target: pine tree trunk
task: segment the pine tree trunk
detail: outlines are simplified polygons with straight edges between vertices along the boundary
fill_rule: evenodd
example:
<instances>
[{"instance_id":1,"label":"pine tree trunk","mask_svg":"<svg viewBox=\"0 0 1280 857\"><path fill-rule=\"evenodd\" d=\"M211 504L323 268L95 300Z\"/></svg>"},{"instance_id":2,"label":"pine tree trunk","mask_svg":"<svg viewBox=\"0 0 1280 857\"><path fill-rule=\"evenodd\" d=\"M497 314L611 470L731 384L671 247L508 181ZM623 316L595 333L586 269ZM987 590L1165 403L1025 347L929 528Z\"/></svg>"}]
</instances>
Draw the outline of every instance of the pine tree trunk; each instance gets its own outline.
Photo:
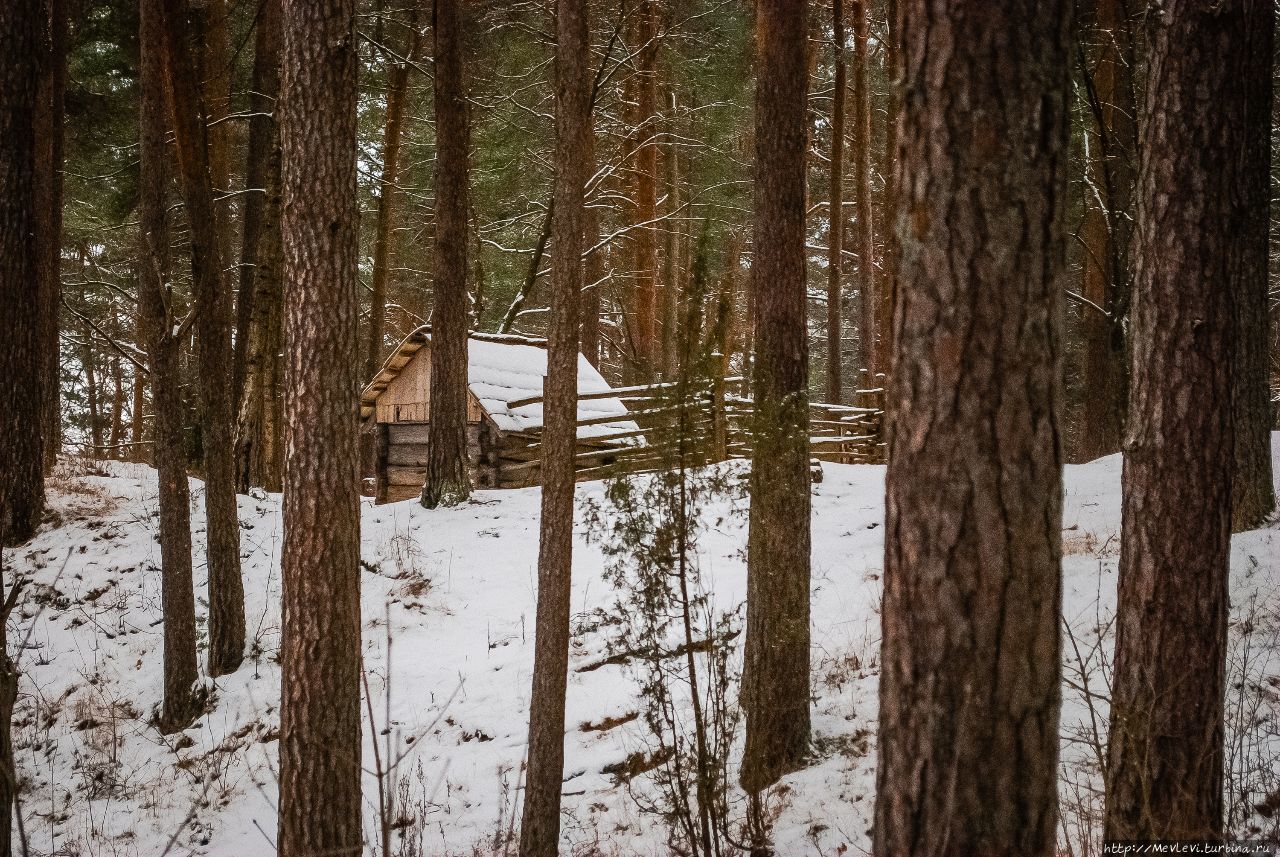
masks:
<instances>
[{"instance_id":1,"label":"pine tree trunk","mask_svg":"<svg viewBox=\"0 0 1280 857\"><path fill-rule=\"evenodd\" d=\"M1082 346L1081 376L1084 398L1075 458L1085 461L1120 451L1128 396L1128 357L1125 331L1132 277L1129 246L1132 232L1132 210L1137 161L1134 30L1136 22L1126 11L1126 0L1098 0L1093 6L1092 37L1098 44L1092 69L1085 69L1085 94L1092 121L1088 133L1091 157L1087 166L1084 221L1080 230L1084 247L1082 294L1090 303L1080 305Z\"/></svg>"},{"instance_id":2,"label":"pine tree trunk","mask_svg":"<svg viewBox=\"0 0 1280 857\"><path fill-rule=\"evenodd\" d=\"M1240 531L1259 525L1275 509L1271 441L1272 418L1270 381L1269 254L1271 153L1271 118L1273 102L1273 62L1275 14L1274 5L1263 0L1244 0L1247 16L1246 77L1235 85L1244 87L1246 94L1245 190L1243 227L1237 234L1235 287L1237 320L1233 394L1235 421L1235 462L1233 482L1233 530Z\"/></svg>"},{"instance_id":3,"label":"pine tree trunk","mask_svg":"<svg viewBox=\"0 0 1280 857\"><path fill-rule=\"evenodd\" d=\"M236 368L238 405L235 461L238 492L247 492L252 484L280 491L282 462L277 460L275 439L277 423L272 417L279 409L279 391L270 381L279 372L281 346L280 217L280 150L277 104L280 82L281 20L283 12L279 0L266 0L257 23L252 104L255 116L250 120L246 185L257 190L246 199L237 310Z\"/></svg>"},{"instance_id":4,"label":"pine tree trunk","mask_svg":"<svg viewBox=\"0 0 1280 857\"><path fill-rule=\"evenodd\" d=\"M286 351L285 442L290 451L283 498L280 786L278 851L281 857L355 857L362 854L360 680L360 518L357 463L358 399L361 349L358 265L358 208L356 196L357 80L358 63L354 0L320 0L285 5L281 116Z\"/></svg>"},{"instance_id":5,"label":"pine tree trunk","mask_svg":"<svg viewBox=\"0 0 1280 857\"><path fill-rule=\"evenodd\" d=\"M1006 0L968 7L962 17L929 0L902 0L898 8L905 77L895 182L901 265L895 316L895 361L888 394L889 430L877 790L873 848L879 857L906 855L1053 855L1057 817L1060 675L1062 459L1060 444L1060 296L1066 264L1065 192L1067 187L1069 1Z\"/></svg>"},{"instance_id":6,"label":"pine tree trunk","mask_svg":"<svg viewBox=\"0 0 1280 857\"><path fill-rule=\"evenodd\" d=\"M665 119L666 139L662 147L665 164L666 197L663 220L664 239L663 270L661 293L661 347L657 362L664 378L672 378L678 369L679 357L681 306L682 234L679 225L681 214L681 174L676 93L668 89L666 98L667 112Z\"/></svg>"},{"instance_id":7,"label":"pine tree trunk","mask_svg":"<svg viewBox=\"0 0 1280 857\"><path fill-rule=\"evenodd\" d=\"M902 107L902 88L897 84L902 75L901 35L897 19L897 0L885 0L888 22L885 49L885 63L890 83L885 126L883 209L886 225L883 230L883 240L880 285L877 291L877 311L876 328L879 334L876 343L877 350L875 363L880 372L890 375L893 370L892 362L895 351L893 315L897 289L897 276L899 255L897 242L895 165Z\"/></svg>"},{"instance_id":8,"label":"pine tree trunk","mask_svg":"<svg viewBox=\"0 0 1280 857\"><path fill-rule=\"evenodd\" d=\"M564 760L565 702L567 683L573 534L579 337L579 304L583 281L584 188L591 162L585 155L590 148L591 121L587 1L558 0L556 16L555 95L556 136L555 217L552 247L552 299L542 447L543 453L535 661L532 687L524 811L521 833L521 857L553 857L558 854L560 805Z\"/></svg>"},{"instance_id":9,"label":"pine tree trunk","mask_svg":"<svg viewBox=\"0 0 1280 857\"><path fill-rule=\"evenodd\" d=\"M805 254L807 103L808 93L807 0L781 0L757 6L756 165L752 278L755 295L755 356L752 378L754 398L754 441L750 482L747 619L742 694L746 720L746 742L740 777L743 788L754 795L800 764L809 746L810 497Z\"/></svg>"},{"instance_id":10,"label":"pine tree trunk","mask_svg":"<svg viewBox=\"0 0 1280 857\"><path fill-rule=\"evenodd\" d=\"M584 252L588 253L585 259L583 291L581 305L580 350L593 367L600 368L601 349L600 320L606 275L606 251L604 247L596 248L601 232L599 205L584 206L583 220L584 226ZM586 136L585 149L582 156L589 172L593 174L597 168L594 126L592 132Z\"/></svg>"},{"instance_id":11,"label":"pine tree trunk","mask_svg":"<svg viewBox=\"0 0 1280 857\"><path fill-rule=\"evenodd\" d=\"M363 381L371 379L380 367L384 347L387 282L392 259L392 230L394 221L395 195L399 178L399 156L403 134L404 115L411 66L416 60L421 47L422 35L418 22L418 7L415 2L409 9L410 38L406 53L407 61L390 63L388 68L382 169L379 186L371 280L371 302Z\"/></svg>"},{"instance_id":12,"label":"pine tree trunk","mask_svg":"<svg viewBox=\"0 0 1280 857\"><path fill-rule=\"evenodd\" d=\"M1248 228L1246 155L1248 138L1246 19L1242 0L1211 6L1189 0L1170 0L1148 24L1149 84L1140 132L1132 341L1132 384L1122 486L1122 527L1104 832L1107 839L1218 839L1223 825L1223 731L1233 448L1231 385L1235 340L1232 277L1239 232Z\"/></svg>"},{"instance_id":13,"label":"pine tree trunk","mask_svg":"<svg viewBox=\"0 0 1280 857\"><path fill-rule=\"evenodd\" d=\"M6 334L0 340L0 475L0 547L25 542L38 528L44 508L44 469L43 428L46 415L44 399L46 343L40 333L44 314L40 305L43 291L37 278L40 265L33 237L38 221L33 175L37 161L34 125L39 68L37 61L43 9L40 0L10 0L0 4L0 188L5 189L0 195L0 305L6 308ZM0 791L0 812L8 819L8 804ZM6 732L7 720L1 720L0 729Z\"/></svg>"},{"instance_id":14,"label":"pine tree trunk","mask_svg":"<svg viewBox=\"0 0 1280 857\"><path fill-rule=\"evenodd\" d=\"M140 89L139 126L139 317L149 358L154 413L153 460L157 470L162 586L164 683L159 725L162 732L178 731L188 726L198 713L192 691L198 676L189 497L184 440L181 357L183 337L174 335L175 320L169 304L169 235L165 197L168 125L165 98L162 0L143 0L139 7Z\"/></svg>"},{"instance_id":15,"label":"pine tree trunk","mask_svg":"<svg viewBox=\"0 0 1280 857\"><path fill-rule=\"evenodd\" d=\"M37 273L40 283L40 329L44 412L42 420L44 467L47 474L56 462L61 442L59 318L61 300L61 253L62 249L64 130L68 26L66 0L44 0L42 31L46 32L43 46L42 69L37 95L36 132L37 147L35 181L37 204L36 236L37 244Z\"/></svg>"},{"instance_id":16,"label":"pine tree trunk","mask_svg":"<svg viewBox=\"0 0 1280 857\"><path fill-rule=\"evenodd\" d=\"M857 243L860 320L859 342L862 368L866 373L866 381L873 387L876 373L883 371L877 362L877 313L878 305L875 270L874 229L870 184L871 174L871 94L868 82L869 63L868 50L869 19L868 0L852 0L854 27L854 64L853 68L854 134L853 148L855 181L854 188L856 218L855 233Z\"/></svg>"},{"instance_id":17,"label":"pine tree trunk","mask_svg":"<svg viewBox=\"0 0 1280 857\"><path fill-rule=\"evenodd\" d=\"M840 403L842 397L843 287L843 242L844 224L843 207L845 112L847 83L846 78L844 12L843 0L832 0L833 45L835 54L835 63L831 136L830 177L828 201L827 324L827 357L825 398L828 403Z\"/></svg>"},{"instance_id":18,"label":"pine tree trunk","mask_svg":"<svg viewBox=\"0 0 1280 857\"><path fill-rule=\"evenodd\" d=\"M435 53L434 89L437 137L435 271L430 383L430 421L427 477L421 500L429 508L463 502L470 494L466 424L468 388L468 337L467 270L469 198L468 152L469 128L463 62L464 35L461 24L461 0L435 0L434 25Z\"/></svg>"},{"instance_id":19,"label":"pine tree trunk","mask_svg":"<svg viewBox=\"0 0 1280 857\"><path fill-rule=\"evenodd\" d=\"M281 17L281 0L266 0L261 3L255 26L254 62L249 103L248 137L245 174L245 194L238 280L233 376L233 387L238 413L242 405L248 381L248 364L252 346L258 258L265 231L276 226L270 216L278 217L279 146L276 107L280 83Z\"/></svg>"},{"instance_id":20,"label":"pine tree trunk","mask_svg":"<svg viewBox=\"0 0 1280 857\"><path fill-rule=\"evenodd\" d=\"M657 77L656 0L637 0L634 14L634 41L638 66L634 74L635 104L632 120L634 160L632 175L636 206L632 244L634 254L633 273L635 280L631 313L634 326L632 331L633 363L631 370L638 380L648 378L655 366L657 343L657 237L656 232L657 206L657 147L655 122Z\"/></svg>"},{"instance_id":21,"label":"pine tree trunk","mask_svg":"<svg viewBox=\"0 0 1280 857\"><path fill-rule=\"evenodd\" d=\"M201 440L204 452L206 527L209 580L209 637L208 670L211 677L233 672L243 660L245 636L244 597L239 554L239 532L233 444L231 310L229 285L224 275L221 236L211 182L211 148L207 129L208 119L191 55L185 0L164 0L165 40L170 102L190 233L201 422Z\"/></svg>"}]
</instances>

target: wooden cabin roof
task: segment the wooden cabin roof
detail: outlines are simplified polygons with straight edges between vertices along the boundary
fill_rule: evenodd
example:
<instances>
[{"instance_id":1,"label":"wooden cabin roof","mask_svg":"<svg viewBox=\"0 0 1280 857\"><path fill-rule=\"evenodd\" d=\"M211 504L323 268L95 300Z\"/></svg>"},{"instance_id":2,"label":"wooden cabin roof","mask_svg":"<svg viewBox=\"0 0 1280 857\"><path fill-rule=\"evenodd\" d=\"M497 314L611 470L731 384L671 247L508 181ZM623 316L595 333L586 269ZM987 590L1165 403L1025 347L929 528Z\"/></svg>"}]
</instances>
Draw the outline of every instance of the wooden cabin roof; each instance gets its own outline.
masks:
<instances>
[{"instance_id":1,"label":"wooden cabin roof","mask_svg":"<svg viewBox=\"0 0 1280 857\"><path fill-rule=\"evenodd\" d=\"M468 383L471 391L498 429L504 432L518 432L541 428L543 420L543 402L526 402L541 397L547 368L546 341L522 336L473 333L468 338ZM406 366L423 352L423 360L429 355L430 327L424 326L417 329L400 342L361 394L361 419L373 414L378 398ZM592 420L594 424L579 426L578 437L583 438L637 430L623 401L612 397L579 399L577 416L580 421ZM580 353L578 363L578 386L580 395L607 393L612 389L597 370ZM595 421L616 416L617 420Z\"/></svg>"}]
</instances>

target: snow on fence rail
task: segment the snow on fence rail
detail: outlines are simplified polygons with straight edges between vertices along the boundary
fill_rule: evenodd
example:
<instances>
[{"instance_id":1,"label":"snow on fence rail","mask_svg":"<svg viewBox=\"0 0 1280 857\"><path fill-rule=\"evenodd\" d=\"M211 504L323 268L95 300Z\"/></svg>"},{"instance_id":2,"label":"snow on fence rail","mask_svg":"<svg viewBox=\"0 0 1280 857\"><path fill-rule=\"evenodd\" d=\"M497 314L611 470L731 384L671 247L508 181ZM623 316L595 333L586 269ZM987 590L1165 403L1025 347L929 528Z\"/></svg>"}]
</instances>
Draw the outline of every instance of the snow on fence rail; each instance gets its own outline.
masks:
<instances>
[{"instance_id":1,"label":"snow on fence rail","mask_svg":"<svg viewBox=\"0 0 1280 857\"><path fill-rule=\"evenodd\" d=\"M669 466L683 456L686 464L703 464L750 456L752 447L751 419L753 406L744 377L730 377L687 388L678 381L611 389L606 393L585 393L580 400L606 395L623 401L638 429L594 434L589 450L579 449L574 458L579 480L651 471ZM810 403L810 444L812 458L839 463L880 463L884 461L883 420L883 388L857 389L852 404ZM541 465L541 431L532 431L522 436L523 444L508 455L518 460L503 465L501 485L537 484ZM529 396L506 403L510 409L542 403L543 396ZM588 418L578 422L579 428L599 421Z\"/></svg>"}]
</instances>

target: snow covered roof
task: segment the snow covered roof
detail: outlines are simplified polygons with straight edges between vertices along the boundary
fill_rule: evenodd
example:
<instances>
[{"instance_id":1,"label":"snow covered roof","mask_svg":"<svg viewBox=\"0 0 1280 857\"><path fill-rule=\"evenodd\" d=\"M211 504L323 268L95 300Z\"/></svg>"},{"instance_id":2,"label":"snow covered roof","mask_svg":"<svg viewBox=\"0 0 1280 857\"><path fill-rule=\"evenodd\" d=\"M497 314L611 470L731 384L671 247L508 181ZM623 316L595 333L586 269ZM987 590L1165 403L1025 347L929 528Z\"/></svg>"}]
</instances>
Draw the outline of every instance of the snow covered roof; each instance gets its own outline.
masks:
<instances>
[{"instance_id":1,"label":"snow covered roof","mask_svg":"<svg viewBox=\"0 0 1280 857\"><path fill-rule=\"evenodd\" d=\"M519 432L540 428L543 423L543 403L526 401L541 398L547 367L546 340L518 336L474 333L468 339L468 381L470 390L500 431ZM586 438L638 430L623 402L618 398L597 396L612 389L584 355L578 354L578 385L580 398L578 404L578 420L593 422L578 427L578 438ZM378 396L430 341L430 327L421 327L402 340L361 395L361 418L372 415Z\"/></svg>"}]
</instances>

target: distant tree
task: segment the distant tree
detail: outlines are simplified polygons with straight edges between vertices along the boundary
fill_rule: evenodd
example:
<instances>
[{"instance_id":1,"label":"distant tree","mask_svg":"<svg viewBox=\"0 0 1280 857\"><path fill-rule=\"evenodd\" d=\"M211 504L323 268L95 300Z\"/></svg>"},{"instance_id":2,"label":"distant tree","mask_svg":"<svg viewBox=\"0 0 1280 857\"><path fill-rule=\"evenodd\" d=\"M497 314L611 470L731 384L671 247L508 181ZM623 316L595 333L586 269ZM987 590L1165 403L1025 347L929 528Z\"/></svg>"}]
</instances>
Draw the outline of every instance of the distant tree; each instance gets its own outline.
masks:
<instances>
[{"instance_id":1,"label":"distant tree","mask_svg":"<svg viewBox=\"0 0 1280 857\"><path fill-rule=\"evenodd\" d=\"M358 208L356 196L357 68L354 0L318 0L285 4L281 118L286 351L285 436L290 455L286 469L283 501L280 783L278 851L281 857L355 857L362 854L360 690L360 516L357 462L358 394L361 356L358 266Z\"/></svg>"},{"instance_id":2,"label":"distant tree","mask_svg":"<svg viewBox=\"0 0 1280 857\"><path fill-rule=\"evenodd\" d=\"M68 18L66 0L43 0L41 73L37 96L36 127L37 150L35 180L37 203L36 237L37 243L37 273L40 283L40 330L44 411L42 426L44 441L44 465L47 473L56 461L61 439L59 319L61 299L61 265L64 183L63 179L65 99L68 43Z\"/></svg>"},{"instance_id":3,"label":"distant tree","mask_svg":"<svg viewBox=\"0 0 1280 857\"><path fill-rule=\"evenodd\" d=\"M541 472L542 479L535 659L530 709L528 757L520 852L522 857L553 857L558 854L570 621L579 343L579 307L583 282L584 187L590 170L591 110L587 0L558 0L556 7L555 104L555 213L552 249L552 298Z\"/></svg>"},{"instance_id":4,"label":"distant tree","mask_svg":"<svg viewBox=\"0 0 1280 857\"><path fill-rule=\"evenodd\" d=\"M380 367L384 348L387 283L392 260L392 235L397 187L400 177L400 161L405 113L411 69L418 59L423 39L418 17L420 0L414 0L407 11L409 32L402 60L387 57L385 119L382 147L382 167L379 184L372 264L370 314L363 380L369 381Z\"/></svg>"},{"instance_id":5,"label":"distant tree","mask_svg":"<svg viewBox=\"0 0 1280 857\"><path fill-rule=\"evenodd\" d=\"M1132 285L1131 242L1137 163L1137 100L1135 35L1140 18L1135 12L1142 5L1122 0L1096 0L1081 5L1079 17L1083 44L1079 53L1084 84L1081 91L1087 116L1084 132L1088 148L1084 195L1085 214L1080 229L1083 252L1080 314L1082 410L1074 457L1085 461L1120 451L1128 396L1128 359L1126 330Z\"/></svg>"},{"instance_id":6,"label":"distant tree","mask_svg":"<svg viewBox=\"0 0 1280 857\"><path fill-rule=\"evenodd\" d=\"M742 697L746 718L746 741L740 777L743 787L753 795L799 766L808 748L810 728L810 482L808 428L805 239L808 69L807 0L781 0L757 5L756 166L752 276L755 295L753 389L754 407L748 550L748 585L745 654Z\"/></svg>"},{"instance_id":7,"label":"distant tree","mask_svg":"<svg viewBox=\"0 0 1280 857\"><path fill-rule=\"evenodd\" d=\"M45 314L39 301L45 294L37 277L40 265L33 236L38 220L33 176L36 165L35 115L39 69L39 37L44 19L42 0L17 0L0 4L0 189L0 305L6 308L6 333L0 340L0 475L0 546L18 544L30 538L39 526L44 507L45 340L40 335Z\"/></svg>"},{"instance_id":8,"label":"distant tree","mask_svg":"<svg viewBox=\"0 0 1280 857\"><path fill-rule=\"evenodd\" d=\"M234 466L232 392L231 294L224 272L220 229L214 201L208 130L208 117L192 57L186 0L164 0L164 31L170 103L190 236L201 419L201 438L204 450L206 529L209 582L209 637L208 670L211 677L233 672L243 660L245 636L244 597L239 551L239 529Z\"/></svg>"},{"instance_id":9,"label":"distant tree","mask_svg":"<svg viewBox=\"0 0 1280 857\"><path fill-rule=\"evenodd\" d=\"M844 154L846 83L845 42L845 16L843 0L832 0L832 18L834 61L834 83L831 122L831 145L828 202L827 314L826 350L827 356L825 398L828 403L840 403L842 396L843 291L843 237L845 221L843 213Z\"/></svg>"},{"instance_id":10,"label":"distant tree","mask_svg":"<svg viewBox=\"0 0 1280 857\"><path fill-rule=\"evenodd\" d=\"M1105 835L1107 839L1219 839L1223 829L1224 708L1233 453L1232 381L1236 331L1233 303L1240 231L1255 228L1241 201L1250 198L1249 145L1249 20L1243 0L1211 5L1186 0L1170 0L1147 23L1149 84L1141 115L1135 246L1131 393L1122 485L1122 530L1107 773Z\"/></svg>"},{"instance_id":11,"label":"distant tree","mask_svg":"<svg viewBox=\"0 0 1280 857\"><path fill-rule=\"evenodd\" d=\"M654 369L657 354L657 153L657 19L656 0L637 0L628 20L629 50L635 53L636 70L632 78L633 93L631 127L633 135L630 146L634 160L631 166L631 179L634 196L634 235L632 243L635 283L631 301L633 365L630 370L639 378L646 378Z\"/></svg>"},{"instance_id":12,"label":"distant tree","mask_svg":"<svg viewBox=\"0 0 1280 857\"><path fill-rule=\"evenodd\" d=\"M1269 268L1271 148L1275 6L1265 0L1243 0L1247 18L1245 52L1247 59L1245 77L1234 84L1245 89L1245 128L1244 225L1233 234L1237 241L1234 278L1237 326L1233 392L1235 421L1235 465L1233 485L1233 531L1256 527L1275 509L1271 441L1272 415L1270 379L1270 272Z\"/></svg>"},{"instance_id":13,"label":"distant tree","mask_svg":"<svg viewBox=\"0 0 1280 857\"><path fill-rule=\"evenodd\" d=\"M856 252L858 256L858 280L860 315L859 333L861 366L868 373L867 382L874 382L874 375L885 370L879 364L877 343L879 336L877 278L875 268L875 246L871 186L872 96L869 81L870 64L869 51L870 0L852 0L854 33L853 97L854 101L854 130L853 151Z\"/></svg>"},{"instance_id":14,"label":"distant tree","mask_svg":"<svg viewBox=\"0 0 1280 857\"><path fill-rule=\"evenodd\" d=\"M283 14L281 0L264 0L257 20L245 182L250 191L245 198L238 289L235 382L237 399L236 466L237 489L244 493L254 484L276 492L282 488L283 460L281 396L282 306L280 211L280 148L277 107L280 84L281 20Z\"/></svg>"},{"instance_id":15,"label":"distant tree","mask_svg":"<svg viewBox=\"0 0 1280 857\"><path fill-rule=\"evenodd\" d=\"M169 233L165 193L166 181L168 117L165 101L164 49L162 0L143 0L139 7L139 236L138 293L139 309L150 370L154 414L152 459L157 470L162 589L164 683L159 722L161 731L170 732L186 728L198 713L192 690L198 677L189 498L182 403L181 348L188 332L182 319L175 317L169 278Z\"/></svg>"},{"instance_id":16,"label":"distant tree","mask_svg":"<svg viewBox=\"0 0 1280 857\"><path fill-rule=\"evenodd\" d=\"M1053 855L1055 846L1059 747L1062 457L1059 439L1060 299L1066 260L1065 197L1067 170L1070 1L1010 0L964 5L964 12L926 0L899 0L898 22L905 73L894 182L900 261L893 373L888 382L889 439L877 782L873 850L878 857L909 855Z\"/></svg>"},{"instance_id":17,"label":"distant tree","mask_svg":"<svg viewBox=\"0 0 1280 857\"><path fill-rule=\"evenodd\" d=\"M461 20L461 0L434 0L434 78L436 130L435 274L432 318L429 412L430 425L427 475L421 499L424 506L454 505L470 495L467 432L468 319L467 268L469 205L469 124L463 61L464 37Z\"/></svg>"}]
</instances>

